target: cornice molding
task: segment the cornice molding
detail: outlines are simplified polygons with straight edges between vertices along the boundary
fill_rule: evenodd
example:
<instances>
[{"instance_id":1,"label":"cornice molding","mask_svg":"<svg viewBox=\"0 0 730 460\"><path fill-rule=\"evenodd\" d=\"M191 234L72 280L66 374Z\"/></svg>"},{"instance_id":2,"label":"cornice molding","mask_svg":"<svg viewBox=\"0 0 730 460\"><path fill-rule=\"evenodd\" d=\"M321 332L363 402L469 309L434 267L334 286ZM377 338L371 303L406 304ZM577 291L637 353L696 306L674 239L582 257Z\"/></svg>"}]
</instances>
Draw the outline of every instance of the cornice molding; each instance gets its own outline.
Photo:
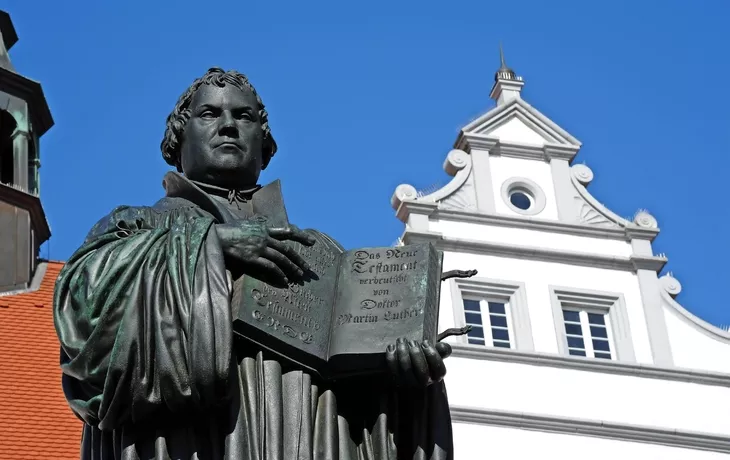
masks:
<instances>
[{"instance_id":1,"label":"cornice molding","mask_svg":"<svg viewBox=\"0 0 730 460\"><path fill-rule=\"evenodd\" d=\"M483 134L466 132L460 138L457 142L456 147L465 151L471 154L472 149L476 149L489 151L490 155L496 155L515 158L536 160L549 162L552 159L563 159L571 162L581 147L547 142L541 145L535 145L511 142L501 140L497 137Z\"/></svg>"},{"instance_id":2,"label":"cornice molding","mask_svg":"<svg viewBox=\"0 0 730 460\"><path fill-rule=\"evenodd\" d=\"M524 364L621 375L626 375L636 377L685 382L714 386L730 387L730 374L711 371L695 370L673 367L663 367L646 364L602 360L537 352L529 352L452 343L452 357Z\"/></svg>"},{"instance_id":3,"label":"cornice molding","mask_svg":"<svg viewBox=\"0 0 730 460\"><path fill-rule=\"evenodd\" d=\"M575 435L590 436L632 442L639 442L674 447L726 453L730 453L730 437L708 433L652 427L643 425L567 417L551 416L519 412L457 406L450 406L451 421L512 428Z\"/></svg>"},{"instance_id":4,"label":"cornice molding","mask_svg":"<svg viewBox=\"0 0 730 460\"><path fill-rule=\"evenodd\" d=\"M398 210L399 219L406 218L411 213L425 214L434 219L445 219L468 223L472 223L550 232L579 236L604 238L616 240L629 241L634 238L645 239L653 239L659 230L636 227L600 227L586 224L574 223L569 223L526 216L515 216L488 214L470 211L439 209L437 203L424 203L416 201L407 201L403 200Z\"/></svg>"},{"instance_id":5,"label":"cornice molding","mask_svg":"<svg viewBox=\"0 0 730 460\"><path fill-rule=\"evenodd\" d=\"M548 143L552 143L580 148L581 144L578 140L558 125L521 98L516 98L503 105L495 107L477 118L463 127L455 142L455 148L461 148L462 137L467 133L474 133L483 132L494 126L498 126L507 120L512 115L516 116L541 135Z\"/></svg>"},{"instance_id":6,"label":"cornice molding","mask_svg":"<svg viewBox=\"0 0 730 460\"><path fill-rule=\"evenodd\" d=\"M456 252L465 252L483 255L503 256L569 264L597 268L602 268L635 272L640 269L650 270L660 272L668 260L662 256L647 256L634 254L628 257L613 256L543 248L528 246L524 246L448 237L436 232L426 232L407 229L403 235L402 239L405 244L420 242L433 242L438 249Z\"/></svg>"},{"instance_id":7,"label":"cornice molding","mask_svg":"<svg viewBox=\"0 0 730 460\"><path fill-rule=\"evenodd\" d=\"M0 90L12 95L25 101L29 105L30 118L33 122L33 131L40 137L54 125L54 122L40 83L37 82L7 69L0 67Z\"/></svg>"}]
</instances>

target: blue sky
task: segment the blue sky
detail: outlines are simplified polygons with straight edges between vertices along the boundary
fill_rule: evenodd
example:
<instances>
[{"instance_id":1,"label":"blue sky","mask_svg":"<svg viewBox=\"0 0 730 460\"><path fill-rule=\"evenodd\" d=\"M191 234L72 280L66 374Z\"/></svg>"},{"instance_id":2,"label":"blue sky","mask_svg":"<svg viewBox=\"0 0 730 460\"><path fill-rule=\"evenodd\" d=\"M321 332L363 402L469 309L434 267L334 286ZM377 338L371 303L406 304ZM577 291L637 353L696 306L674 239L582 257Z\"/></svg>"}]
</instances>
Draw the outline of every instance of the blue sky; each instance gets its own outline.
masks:
<instances>
[{"instance_id":1,"label":"blue sky","mask_svg":"<svg viewBox=\"0 0 730 460\"><path fill-rule=\"evenodd\" d=\"M237 69L247 74L265 100L279 151L262 181L281 178L291 220L301 227L318 227L348 246L390 245L403 230L388 203L395 186L404 182L423 188L448 180L440 167L461 126L493 106L488 96L498 62L498 42L503 41L508 64L525 78L524 98L584 143L577 161L587 163L597 175L589 190L603 203L622 216L632 216L638 208L646 208L658 219L662 232L653 247L669 256L668 267L685 287L679 299L689 310L714 323L730 323L730 309L724 290L730 280L730 209L726 185L730 176L730 62L728 58L730 1L636 1L404 2L209 2L178 1L72 2L4 0L0 7L10 12L20 38L10 55L18 71L41 82L57 124L42 139L41 193L54 236L41 256L66 260L97 219L119 204L150 204L161 196L161 177L168 168L158 152L166 118L180 93L211 65Z\"/></svg>"}]
</instances>

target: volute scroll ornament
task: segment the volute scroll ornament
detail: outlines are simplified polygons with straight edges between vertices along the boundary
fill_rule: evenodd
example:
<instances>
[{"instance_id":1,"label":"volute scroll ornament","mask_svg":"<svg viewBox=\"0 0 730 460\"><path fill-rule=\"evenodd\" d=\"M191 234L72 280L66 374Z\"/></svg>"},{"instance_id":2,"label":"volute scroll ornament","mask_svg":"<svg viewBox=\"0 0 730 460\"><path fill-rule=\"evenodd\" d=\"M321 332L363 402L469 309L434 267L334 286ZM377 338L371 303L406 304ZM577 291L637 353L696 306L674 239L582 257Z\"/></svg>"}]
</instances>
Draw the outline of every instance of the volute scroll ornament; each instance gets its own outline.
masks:
<instances>
[{"instance_id":1,"label":"volute scroll ornament","mask_svg":"<svg viewBox=\"0 0 730 460\"><path fill-rule=\"evenodd\" d=\"M418 192L415 187L409 184L401 184L397 186L395 191L391 198L391 205L396 211L404 201L417 199L418 195Z\"/></svg>"},{"instance_id":2,"label":"volute scroll ornament","mask_svg":"<svg viewBox=\"0 0 730 460\"><path fill-rule=\"evenodd\" d=\"M658 223L655 217L651 215L647 210L641 210L636 213L633 220L635 224L641 227L646 228L651 228L653 229L658 228Z\"/></svg>"},{"instance_id":3,"label":"volute scroll ornament","mask_svg":"<svg viewBox=\"0 0 730 460\"><path fill-rule=\"evenodd\" d=\"M572 166L571 170L573 175L582 185L586 186L594 179L594 175L591 169L587 166L583 164L578 164L573 166Z\"/></svg>"},{"instance_id":4,"label":"volute scroll ornament","mask_svg":"<svg viewBox=\"0 0 730 460\"><path fill-rule=\"evenodd\" d=\"M672 273L668 273L659 278L660 284L665 291L673 297L675 297L681 293L682 287L680 282L675 278L674 278Z\"/></svg>"},{"instance_id":5,"label":"volute scroll ornament","mask_svg":"<svg viewBox=\"0 0 730 460\"><path fill-rule=\"evenodd\" d=\"M456 149L452 149L448 154L443 166L444 171L451 176L453 176L460 170L464 169L468 165L469 161L469 154L462 150Z\"/></svg>"}]
</instances>

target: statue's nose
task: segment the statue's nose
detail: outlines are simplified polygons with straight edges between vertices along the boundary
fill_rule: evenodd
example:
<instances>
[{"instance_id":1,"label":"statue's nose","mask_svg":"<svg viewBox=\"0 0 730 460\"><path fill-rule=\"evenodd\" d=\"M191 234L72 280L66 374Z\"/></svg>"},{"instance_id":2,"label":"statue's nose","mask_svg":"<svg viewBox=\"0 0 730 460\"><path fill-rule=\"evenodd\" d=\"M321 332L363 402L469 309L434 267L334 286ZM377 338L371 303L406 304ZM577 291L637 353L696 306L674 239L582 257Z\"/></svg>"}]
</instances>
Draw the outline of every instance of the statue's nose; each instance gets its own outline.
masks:
<instances>
[{"instance_id":1,"label":"statue's nose","mask_svg":"<svg viewBox=\"0 0 730 460\"><path fill-rule=\"evenodd\" d=\"M224 111L219 119L219 133L221 134L231 132L237 133L237 129L234 117L233 116L230 111Z\"/></svg>"}]
</instances>

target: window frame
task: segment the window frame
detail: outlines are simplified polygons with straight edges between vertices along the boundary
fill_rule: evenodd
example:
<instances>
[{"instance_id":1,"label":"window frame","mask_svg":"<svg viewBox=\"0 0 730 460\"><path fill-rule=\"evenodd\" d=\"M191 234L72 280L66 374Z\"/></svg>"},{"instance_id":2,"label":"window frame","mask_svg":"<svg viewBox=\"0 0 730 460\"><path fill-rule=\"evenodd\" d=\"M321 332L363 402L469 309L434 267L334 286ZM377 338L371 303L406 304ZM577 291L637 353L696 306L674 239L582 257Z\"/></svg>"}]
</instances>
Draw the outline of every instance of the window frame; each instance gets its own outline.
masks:
<instances>
[{"instance_id":1,"label":"window frame","mask_svg":"<svg viewBox=\"0 0 730 460\"><path fill-rule=\"evenodd\" d=\"M514 323L511 311L512 309L510 304L501 299L497 299L493 297L480 297L469 295L462 297L462 308L463 306L463 301L469 300L470 301L478 302L481 325L483 331L485 344L482 346L489 346L494 348L515 349L516 344L515 340ZM500 339L495 339L493 333L493 328L502 329L506 329L508 334L508 340ZM492 315L498 316L505 316L506 327L492 324ZM490 303L503 305L505 313L492 313L489 309ZM504 343L509 343L508 347L494 345L495 340ZM463 336L468 344L480 346L479 344L470 343L468 334ZM464 307L465 325L466 323L466 315L467 311ZM491 345L486 345L488 340Z\"/></svg>"},{"instance_id":2,"label":"window frame","mask_svg":"<svg viewBox=\"0 0 730 460\"><path fill-rule=\"evenodd\" d=\"M631 333L625 301L622 294L591 290L550 286L550 296L559 353L567 357L578 359L598 359L602 361L613 361L636 362ZM607 331L609 335L609 345L611 349L611 359L576 356L569 353L563 313L564 309L590 312L604 314L607 319ZM584 335L583 339L586 340L586 332L582 331Z\"/></svg>"},{"instance_id":3,"label":"window frame","mask_svg":"<svg viewBox=\"0 0 730 460\"><path fill-rule=\"evenodd\" d=\"M506 307L507 318L510 335L510 350L534 351L534 346L531 323L526 300L524 283L491 279L480 277L470 278L453 278L449 280L454 318L454 324L458 327L464 327L466 323L463 299L504 303ZM494 347L491 343L483 345L469 344L467 334L455 338L458 343L474 347L488 347L494 349L509 350L504 347ZM484 325L485 310L482 308L482 324ZM489 320L490 327L489 335L491 339L491 321Z\"/></svg>"},{"instance_id":4,"label":"window frame","mask_svg":"<svg viewBox=\"0 0 730 460\"><path fill-rule=\"evenodd\" d=\"M613 330L610 318L607 318L607 312L602 311L592 308L583 308L563 307L561 312L571 311L579 314L579 324L581 328L581 338L584 343L583 349L586 354L584 357L606 359L606 358L595 356L596 351L593 346L593 340L605 341L608 342L609 349L608 353L599 349L598 353L608 354L612 357L607 360L615 360L617 355L615 343L613 336ZM599 315L605 318L603 326L606 330L607 336L605 340L601 337L593 337L591 326L602 326L590 323L589 314L594 314ZM567 320L563 316L563 323L566 339L569 335L565 328ZM571 348L567 343L567 351L570 356L581 356L570 354ZM571 325L577 323L570 321ZM569 334L575 338L575 334Z\"/></svg>"}]
</instances>

